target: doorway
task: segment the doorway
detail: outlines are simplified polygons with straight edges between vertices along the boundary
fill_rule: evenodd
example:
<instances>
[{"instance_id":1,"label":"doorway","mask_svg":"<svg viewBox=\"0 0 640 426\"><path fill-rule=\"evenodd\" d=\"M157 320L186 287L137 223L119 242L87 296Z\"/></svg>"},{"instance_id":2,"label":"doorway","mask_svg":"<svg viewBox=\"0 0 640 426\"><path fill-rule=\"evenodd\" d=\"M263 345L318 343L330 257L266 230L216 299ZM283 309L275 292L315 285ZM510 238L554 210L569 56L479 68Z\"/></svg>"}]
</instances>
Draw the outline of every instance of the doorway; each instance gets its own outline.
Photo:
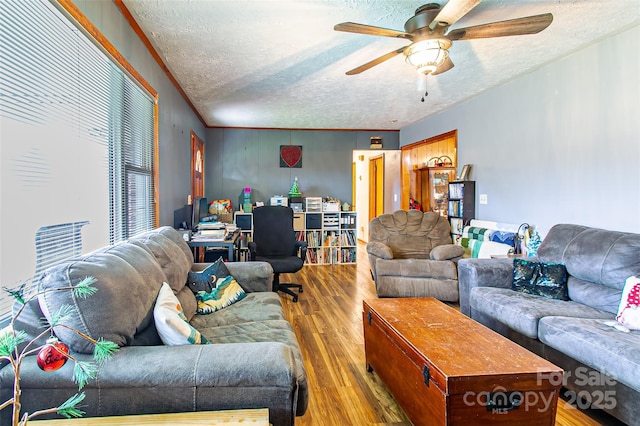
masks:
<instances>
[{"instance_id":1,"label":"doorway","mask_svg":"<svg viewBox=\"0 0 640 426\"><path fill-rule=\"evenodd\" d=\"M191 193L192 199L204 197L204 142L191 130Z\"/></svg>"},{"instance_id":2,"label":"doorway","mask_svg":"<svg viewBox=\"0 0 640 426\"><path fill-rule=\"evenodd\" d=\"M353 179L354 189L354 201L353 208L357 213L357 237L359 241L366 243L369 238L369 223L371 217L384 213L391 213L400 208L400 191L401 187L400 174L401 150L353 150L353 161L355 168ZM371 195L371 191L379 201L370 204ZM374 182L376 190L371 189L370 181ZM377 169L376 173L370 172L374 165ZM377 175L379 179L372 179Z\"/></svg>"},{"instance_id":3,"label":"doorway","mask_svg":"<svg viewBox=\"0 0 640 426\"><path fill-rule=\"evenodd\" d=\"M369 158L369 222L374 218L384 213L384 158L383 154L378 156Z\"/></svg>"}]
</instances>

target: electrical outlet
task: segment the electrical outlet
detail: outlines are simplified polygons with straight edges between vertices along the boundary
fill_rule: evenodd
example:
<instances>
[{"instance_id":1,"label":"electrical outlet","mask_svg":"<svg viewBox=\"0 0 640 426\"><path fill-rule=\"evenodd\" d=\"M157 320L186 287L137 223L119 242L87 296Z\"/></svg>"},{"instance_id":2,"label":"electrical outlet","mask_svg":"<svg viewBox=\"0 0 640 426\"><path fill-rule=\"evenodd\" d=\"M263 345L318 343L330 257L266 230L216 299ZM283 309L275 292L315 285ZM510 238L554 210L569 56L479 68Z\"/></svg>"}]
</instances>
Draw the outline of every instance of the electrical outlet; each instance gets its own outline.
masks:
<instances>
[{"instance_id":1,"label":"electrical outlet","mask_svg":"<svg viewBox=\"0 0 640 426\"><path fill-rule=\"evenodd\" d=\"M487 194L480 194L479 200L480 204L484 204L484 205L488 204L488 198Z\"/></svg>"}]
</instances>

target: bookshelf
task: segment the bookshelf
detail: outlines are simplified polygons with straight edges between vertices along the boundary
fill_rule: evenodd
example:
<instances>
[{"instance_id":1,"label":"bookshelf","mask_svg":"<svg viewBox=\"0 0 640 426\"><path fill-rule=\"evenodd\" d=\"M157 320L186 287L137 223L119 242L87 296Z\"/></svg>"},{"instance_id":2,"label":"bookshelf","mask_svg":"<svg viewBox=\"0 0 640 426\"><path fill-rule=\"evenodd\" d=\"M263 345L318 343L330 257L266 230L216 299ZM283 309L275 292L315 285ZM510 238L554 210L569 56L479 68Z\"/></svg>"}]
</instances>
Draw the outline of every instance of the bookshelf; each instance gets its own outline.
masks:
<instances>
[{"instance_id":1,"label":"bookshelf","mask_svg":"<svg viewBox=\"0 0 640 426\"><path fill-rule=\"evenodd\" d=\"M307 252L306 264L313 265L350 264L356 264L357 240L356 228L357 212L329 212L317 213L307 212L298 214L304 216L304 220L298 222L304 224L304 229L296 229L297 239L306 241L308 245Z\"/></svg>"},{"instance_id":2,"label":"bookshelf","mask_svg":"<svg viewBox=\"0 0 640 426\"><path fill-rule=\"evenodd\" d=\"M347 264L355 264L357 256L357 214L354 210L347 212L294 212L293 223L298 241L306 241L308 246L305 264L314 265ZM237 260L248 261L248 242L252 241L253 231L252 213L235 212L234 221L241 230L239 255Z\"/></svg>"},{"instance_id":3,"label":"bookshelf","mask_svg":"<svg viewBox=\"0 0 640 426\"><path fill-rule=\"evenodd\" d=\"M237 259L239 261L250 261L249 254L248 244L253 238L253 217L252 213L247 213L236 211L234 214L234 222L241 232L240 237L238 254Z\"/></svg>"},{"instance_id":4,"label":"bookshelf","mask_svg":"<svg viewBox=\"0 0 640 426\"><path fill-rule=\"evenodd\" d=\"M448 185L448 207L447 214L450 224L452 236L458 235L462 234L463 227L467 225L475 216L475 181L450 181Z\"/></svg>"}]
</instances>

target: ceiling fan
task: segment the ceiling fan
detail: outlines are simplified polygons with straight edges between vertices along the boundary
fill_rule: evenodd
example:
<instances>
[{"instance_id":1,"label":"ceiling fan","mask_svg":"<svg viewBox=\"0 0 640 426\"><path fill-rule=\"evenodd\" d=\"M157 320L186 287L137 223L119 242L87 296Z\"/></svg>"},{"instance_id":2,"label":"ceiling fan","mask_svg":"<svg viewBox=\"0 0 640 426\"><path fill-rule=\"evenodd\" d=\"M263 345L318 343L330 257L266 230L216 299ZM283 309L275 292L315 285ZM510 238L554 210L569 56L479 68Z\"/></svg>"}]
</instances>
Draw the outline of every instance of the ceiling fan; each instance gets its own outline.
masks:
<instances>
[{"instance_id":1,"label":"ceiling fan","mask_svg":"<svg viewBox=\"0 0 640 426\"><path fill-rule=\"evenodd\" d=\"M531 34L536 34L549 26L553 19L553 15L548 13L457 29L447 32L449 27L477 6L482 0L449 0L444 6L434 3L430 3L420 7L415 11L415 15L407 20L404 26L405 31L396 30L349 22L341 23L334 26L334 30L370 35L409 39L413 43L390 52L351 70L345 73L349 75L358 74L371 68L402 53L406 56L406 60L421 73L435 75L449 70L454 67L448 51L454 41Z\"/></svg>"}]
</instances>

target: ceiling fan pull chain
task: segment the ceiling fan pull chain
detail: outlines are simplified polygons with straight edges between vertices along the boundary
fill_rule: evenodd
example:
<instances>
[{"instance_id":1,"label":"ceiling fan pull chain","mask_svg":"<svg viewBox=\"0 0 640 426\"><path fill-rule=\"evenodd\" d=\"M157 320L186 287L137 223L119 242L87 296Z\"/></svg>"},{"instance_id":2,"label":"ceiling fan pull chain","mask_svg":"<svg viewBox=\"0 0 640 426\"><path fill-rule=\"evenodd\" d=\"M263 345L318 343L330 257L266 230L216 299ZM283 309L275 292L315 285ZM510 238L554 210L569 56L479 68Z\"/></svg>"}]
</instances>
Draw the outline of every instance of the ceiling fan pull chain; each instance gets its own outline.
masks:
<instances>
[{"instance_id":1,"label":"ceiling fan pull chain","mask_svg":"<svg viewBox=\"0 0 640 426\"><path fill-rule=\"evenodd\" d=\"M428 92L426 88L427 83L427 79L425 77L425 92L421 99L421 102L424 102L425 101L425 97L429 96L428 95Z\"/></svg>"}]
</instances>

